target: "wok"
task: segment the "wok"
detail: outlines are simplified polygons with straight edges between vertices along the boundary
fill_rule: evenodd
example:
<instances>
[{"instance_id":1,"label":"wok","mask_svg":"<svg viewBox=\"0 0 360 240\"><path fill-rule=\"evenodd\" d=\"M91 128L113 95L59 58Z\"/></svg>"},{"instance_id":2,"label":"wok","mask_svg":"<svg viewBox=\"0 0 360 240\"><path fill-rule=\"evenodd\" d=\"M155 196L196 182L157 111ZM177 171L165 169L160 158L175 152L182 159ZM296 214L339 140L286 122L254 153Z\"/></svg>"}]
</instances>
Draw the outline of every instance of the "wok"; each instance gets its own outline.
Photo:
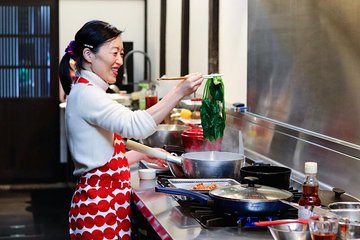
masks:
<instances>
[{"instance_id":1,"label":"wok","mask_svg":"<svg viewBox=\"0 0 360 240\"><path fill-rule=\"evenodd\" d=\"M184 153L181 157L170 154L147 146L136 142L131 140L127 140L126 144L126 148L138 151L151 156L166 160L167 162L174 163L182 167L184 173L186 177L191 178L232 178L238 180L240 177L240 170L244 163L244 156L240 154L229 152L210 151L198 152L194 152Z\"/></svg>"},{"instance_id":2,"label":"wok","mask_svg":"<svg viewBox=\"0 0 360 240\"><path fill-rule=\"evenodd\" d=\"M163 187L155 187L155 191L169 194L180 195L191 197L206 205L213 206L216 211L219 211L244 216L257 216L272 215L277 214L286 210L291 206L282 202L281 200L288 200L292 199L293 195L291 192L261 185L256 185L251 182L249 184L239 185L235 185L220 187L209 191L209 195L202 194L198 192L189 190Z\"/></svg>"}]
</instances>

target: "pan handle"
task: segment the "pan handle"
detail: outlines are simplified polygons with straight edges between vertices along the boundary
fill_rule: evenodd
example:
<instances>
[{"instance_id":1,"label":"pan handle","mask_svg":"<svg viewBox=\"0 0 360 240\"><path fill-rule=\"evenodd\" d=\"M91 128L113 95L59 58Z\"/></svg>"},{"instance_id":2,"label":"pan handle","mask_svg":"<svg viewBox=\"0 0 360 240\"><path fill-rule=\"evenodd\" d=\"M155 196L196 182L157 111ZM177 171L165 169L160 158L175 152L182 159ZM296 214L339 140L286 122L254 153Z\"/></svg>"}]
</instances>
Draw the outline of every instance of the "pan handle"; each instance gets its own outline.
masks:
<instances>
[{"instance_id":1,"label":"pan handle","mask_svg":"<svg viewBox=\"0 0 360 240\"><path fill-rule=\"evenodd\" d=\"M197 200L201 203L210 204L212 204L212 200L210 196L194 191L178 188L162 187L156 186L155 188L155 192L161 192L169 194L178 195L184 196L191 197Z\"/></svg>"},{"instance_id":2,"label":"pan handle","mask_svg":"<svg viewBox=\"0 0 360 240\"><path fill-rule=\"evenodd\" d=\"M180 157L176 156L174 156L166 152L161 151L157 149L149 147L149 146L142 144L139 143L129 139L126 142L126 147L129 149L137 151L148 155L174 163L178 165L181 165L182 162Z\"/></svg>"},{"instance_id":3,"label":"pan handle","mask_svg":"<svg viewBox=\"0 0 360 240\"><path fill-rule=\"evenodd\" d=\"M295 223L308 224L308 219L290 219L288 220L282 220L266 221L255 222L254 225L257 226L265 226L263 227L270 226L284 224Z\"/></svg>"}]
</instances>

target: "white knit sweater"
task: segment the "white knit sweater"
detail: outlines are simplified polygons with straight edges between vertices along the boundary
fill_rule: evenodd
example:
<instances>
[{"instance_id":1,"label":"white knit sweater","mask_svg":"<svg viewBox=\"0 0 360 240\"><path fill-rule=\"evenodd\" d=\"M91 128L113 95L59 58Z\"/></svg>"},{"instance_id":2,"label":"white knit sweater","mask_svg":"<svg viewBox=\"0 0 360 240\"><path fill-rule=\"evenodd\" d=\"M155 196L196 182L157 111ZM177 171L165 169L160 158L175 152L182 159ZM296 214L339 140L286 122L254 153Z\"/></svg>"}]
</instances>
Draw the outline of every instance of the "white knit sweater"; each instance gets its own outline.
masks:
<instances>
[{"instance_id":1,"label":"white knit sweater","mask_svg":"<svg viewBox=\"0 0 360 240\"><path fill-rule=\"evenodd\" d=\"M107 95L106 90L109 85L98 76L92 72L83 70L79 75L91 82L92 86L80 83L74 84L68 97L65 115L66 132L70 151L74 161L75 166L74 175L80 175L95 168L102 166L108 162L112 156L113 152L113 133L116 132L126 138L142 139L152 134L156 131L156 124L151 115L142 110L132 111L124 106L114 101Z\"/></svg>"}]
</instances>

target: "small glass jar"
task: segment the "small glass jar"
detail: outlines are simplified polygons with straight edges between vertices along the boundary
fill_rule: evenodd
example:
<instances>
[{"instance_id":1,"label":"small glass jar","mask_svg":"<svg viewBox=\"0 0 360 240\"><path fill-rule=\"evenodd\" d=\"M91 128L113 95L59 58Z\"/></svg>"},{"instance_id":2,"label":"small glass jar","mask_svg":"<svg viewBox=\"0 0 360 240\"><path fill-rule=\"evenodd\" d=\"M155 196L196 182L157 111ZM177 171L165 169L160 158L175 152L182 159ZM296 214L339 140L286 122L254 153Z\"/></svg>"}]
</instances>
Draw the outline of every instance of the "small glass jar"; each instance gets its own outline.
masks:
<instances>
[{"instance_id":1,"label":"small glass jar","mask_svg":"<svg viewBox=\"0 0 360 240\"><path fill-rule=\"evenodd\" d=\"M146 109L147 109L154 105L158 102L158 98L157 93L155 86L153 86L146 91L145 101Z\"/></svg>"}]
</instances>

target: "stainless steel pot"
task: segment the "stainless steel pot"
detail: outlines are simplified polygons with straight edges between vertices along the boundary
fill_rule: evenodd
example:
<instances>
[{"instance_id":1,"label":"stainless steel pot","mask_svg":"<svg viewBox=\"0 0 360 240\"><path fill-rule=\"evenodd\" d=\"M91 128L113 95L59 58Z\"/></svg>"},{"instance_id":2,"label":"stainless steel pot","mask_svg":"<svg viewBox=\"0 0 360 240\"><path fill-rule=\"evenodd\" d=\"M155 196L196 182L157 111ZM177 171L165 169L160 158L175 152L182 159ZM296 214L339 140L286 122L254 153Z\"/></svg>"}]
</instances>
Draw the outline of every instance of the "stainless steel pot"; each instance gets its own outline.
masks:
<instances>
[{"instance_id":1,"label":"stainless steel pot","mask_svg":"<svg viewBox=\"0 0 360 240\"><path fill-rule=\"evenodd\" d=\"M232 178L238 180L240 179L240 168L244 166L245 159L243 155L237 153L227 152L210 151L198 152L194 152L184 153L181 157L172 155L133 141L131 140L127 140L126 145L127 148L141 152L145 154L153 156L158 158L163 159L170 163L174 163L182 167L184 173L186 177L191 178Z\"/></svg>"},{"instance_id":2,"label":"stainless steel pot","mask_svg":"<svg viewBox=\"0 0 360 240\"><path fill-rule=\"evenodd\" d=\"M144 143L144 144L153 147L163 148L165 145L179 146L183 146L182 141L181 135L184 130L187 130L191 128L191 127L185 125L167 124L159 124L156 129L156 132L150 136L145 139L140 140Z\"/></svg>"},{"instance_id":3,"label":"stainless steel pot","mask_svg":"<svg viewBox=\"0 0 360 240\"><path fill-rule=\"evenodd\" d=\"M347 229L346 230L340 233L340 239L343 240L356 240L360 239L360 223L356 222L345 223L346 228L343 229Z\"/></svg>"},{"instance_id":4,"label":"stainless steel pot","mask_svg":"<svg viewBox=\"0 0 360 240\"><path fill-rule=\"evenodd\" d=\"M330 211L338 215L351 221L356 221L360 223L360 202L336 202L328 205L328 206L330 209Z\"/></svg>"},{"instance_id":5,"label":"stainless steel pot","mask_svg":"<svg viewBox=\"0 0 360 240\"><path fill-rule=\"evenodd\" d=\"M339 222L340 226L339 227L338 235L338 239L343 240L360 239L360 202L335 202L328 205L329 209L330 207L330 212L331 212L341 217L341 219Z\"/></svg>"}]
</instances>

